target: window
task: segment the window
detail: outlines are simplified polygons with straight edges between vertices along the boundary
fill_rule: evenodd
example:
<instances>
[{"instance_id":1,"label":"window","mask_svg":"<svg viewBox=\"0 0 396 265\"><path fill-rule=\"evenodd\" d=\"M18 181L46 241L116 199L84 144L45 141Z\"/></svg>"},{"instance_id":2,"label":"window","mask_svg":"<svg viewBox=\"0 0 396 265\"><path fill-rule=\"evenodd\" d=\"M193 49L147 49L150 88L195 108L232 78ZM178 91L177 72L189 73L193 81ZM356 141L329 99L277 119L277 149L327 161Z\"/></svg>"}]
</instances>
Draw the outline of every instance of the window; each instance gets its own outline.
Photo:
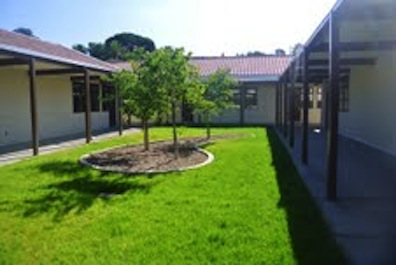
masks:
<instances>
[{"instance_id":1,"label":"window","mask_svg":"<svg viewBox=\"0 0 396 265\"><path fill-rule=\"evenodd\" d=\"M233 89L232 94L232 100L234 105L236 106L240 106L241 96L241 90L239 89Z\"/></svg>"},{"instance_id":2,"label":"window","mask_svg":"<svg viewBox=\"0 0 396 265\"><path fill-rule=\"evenodd\" d=\"M321 109L322 107L322 87L317 87L317 108Z\"/></svg>"},{"instance_id":3,"label":"window","mask_svg":"<svg viewBox=\"0 0 396 265\"><path fill-rule=\"evenodd\" d=\"M115 98L114 91L111 87L107 86L103 86L102 89L103 90L102 97L103 111L109 111L112 107L113 109L115 102L114 104Z\"/></svg>"},{"instance_id":4,"label":"window","mask_svg":"<svg viewBox=\"0 0 396 265\"><path fill-rule=\"evenodd\" d=\"M349 110L349 77L347 76L342 78L341 78L340 82L339 91L339 111L342 112L348 112Z\"/></svg>"},{"instance_id":5,"label":"window","mask_svg":"<svg viewBox=\"0 0 396 265\"><path fill-rule=\"evenodd\" d=\"M73 112L77 113L82 112L86 111L85 110L84 97L85 99L84 92L84 87L82 83L74 83L72 84L73 96Z\"/></svg>"},{"instance_id":6,"label":"window","mask_svg":"<svg viewBox=\"0 0 396 265\"><path fill-rule=\"evenodd\" d=\"M252 107L257 106L257 88L250 88L246 89L246 94L245 101L246 107Z\"/></svg>"},{"instance_id":7,"label":"window","mask_svg":"<svg viewBox=\"0 0 396 265\"><path fill-rule=\"evenodd\" d=\"M85 112L85 88L84 83L81 83L73 82L72 86L73 100L73 112L77 113L84 112ZM91 104L91 111L96 112L100 111L100 96L99 85L95 85L91 84L90 88Z\"/></svg>"},{"instance_id":8,"label":"window","mask_svg":"<svg viewBox=\"0 0 396 265\"><path fill-rule=\"evenodd\" d=\"M90 88L91 104L91 111L95 112L99 112L100 110L100 101L99 96L100 98L99 89L99 85L95 84L91 84Z\"/></svg>"},{"instance_id":9,"label":"window","mask_svg":"<svg viewBox=\"0 0 396 265\"><path fill-rule=\"evenodd\" d=\"M310 87L309 90L309 107L311 110L314 106L313 95L313 87Z\"/></svg>"}]
</instances>

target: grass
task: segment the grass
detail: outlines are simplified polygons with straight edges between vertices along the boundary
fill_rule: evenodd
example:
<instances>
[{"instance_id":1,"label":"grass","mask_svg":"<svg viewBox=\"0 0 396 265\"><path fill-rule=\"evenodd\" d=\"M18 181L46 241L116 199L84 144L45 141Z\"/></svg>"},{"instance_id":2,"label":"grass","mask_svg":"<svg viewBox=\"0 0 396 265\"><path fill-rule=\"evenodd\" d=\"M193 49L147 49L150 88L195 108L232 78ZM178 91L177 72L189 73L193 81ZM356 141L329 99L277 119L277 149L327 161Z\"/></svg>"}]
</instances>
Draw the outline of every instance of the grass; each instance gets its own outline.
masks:
<instances>
[{"instance_id":1,"label":"grass","mask_svg":"<svg viewBox=\"0 0 396 265\"><path fill-rule=\"evenodd\" d=\"M49 155L45 155L8 166L0 167L0 264L345 264L343 254L337 245L320 213L299 177L285 150L272 130L263 128L229 129L214 129L213 133L250 133L250 137L220 141L205 148L215 155L215 162L203 168L185 172L162 175L129 177L118 174L105 174L80 166L77 162L78 158L85 153L124 143L140 143L140 134L108 140ZM172 137L167 127L152 130L152 139L163 139ZM204 135L204 129L183 129L183 136ZM104 192L113 192L119 195L107 199L98 195Z\"/></svg>"}]
</instances>

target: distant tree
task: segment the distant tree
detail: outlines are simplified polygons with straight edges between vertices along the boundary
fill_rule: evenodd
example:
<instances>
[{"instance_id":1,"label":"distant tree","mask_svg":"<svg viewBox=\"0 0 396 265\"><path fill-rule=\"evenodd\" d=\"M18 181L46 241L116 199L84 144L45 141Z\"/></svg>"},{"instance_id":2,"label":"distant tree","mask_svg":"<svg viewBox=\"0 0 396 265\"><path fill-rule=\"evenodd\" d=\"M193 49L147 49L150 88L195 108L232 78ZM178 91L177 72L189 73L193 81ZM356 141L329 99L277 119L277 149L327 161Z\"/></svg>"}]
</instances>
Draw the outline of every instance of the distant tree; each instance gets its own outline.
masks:
<instances>
[{"instance_id":1,"label":"distant tree","mask_svg":"<svg viewBox=\"0 0 396 265\"><path fill-rule=\"evenodd\" d=\"M208 79L203 82L204 86L204 92L202 100L198 104L196 109L198 113L203 114L206 127L207 139L210 139L211 135L210 127L211 121L211 116L219 114L226 109L232 107L232 89L237 85L237 81L230 75L229 70L220 69L208 77Z\"/></svg>"},{"instance_id":2,"label":"distant tree","mask_svg":"<svg viewBox=\"0 0 396 265\"><path fill-rule=\"evenodd\" d=\"M113 41L117 41L122 48L127 52L133 52L136 48L140 47L147 51L151 51L150 52L155 50L155 46L154 42L150 39L149 38L138 35L131 33L119 33L105 40L105 45L109 47L110 47Z\"/></svg>"},{"instance_id":3,"label":"distant tree","mask_svg":"<svg viewBox=\"0 0 396 265\"><path fill-rule=\"evenodd\" d=\"M29 28L23 27L19 27L13 30L13 31L18 33L23 34L27 36L33 37L36 35L34 35L32 30Z\"/></svg>"},{"instance_id":4,"label":"distant tree","mask_svg":"<svg viewBox=\"0 0 396 265\"><path fill-rule=\"evenodd\" d=\"M246 55L247 57L262 56L266 55L265 53L258 51L250 51L252 52L248 52Z\"/></svg>"},{"instance_id":5,"label":"distant tree","mask_svg":"<svg viewBox=\"0 0 396 265\"><path fill-rule=\"evenodd\" d=\"M88 42L88 50L90 55L97 58L102 60L106 60L110 59L110 56L109 51L105 45L101 43L90 42L89 44Z\"/></svg>"},{"instance_id":6,"label":"distant tree","mask_svg":"<svg viewBox=\"0 0 396 265\"><path fill-rule=\"evenodd\" d=\"M118 41L114 40L109 44L109 47L105 47L109 50L109 55L111 59L121 60L125 60L127 56L125 55L126 51L125 51L124 47L122 47Z\"/></svg>"},{"instance_id":7,"label":"distant tree","mask_svg":"<svg viewBox=\"0 0 396 265\"><path fill-rule=\"evenodd\" d=\"M88 47L87 47L82 44L76 44L72 46L73 49L81 52L85 54L88 54L89 52L89 51Z\"/></svg>"},{"instance_id":8,"label":"distant tree","mask_svg":"<svg viewBox=\"0 0 396 265\"><path fill-rule=\"evenodd\" d=\"M275 55L280 56L285 56L286 54L285 50L279 48L275 50Z\"/></svg>"},{"instance_id":9,"label":"distant tree","mask_svg":"<svg viewBox=\"0 0 396 265\"><path fill-rule=\"evenodd\" d=\"M104 60L114 59L119 60L134 60L136 55L135 51L139 48L147 51L151 51L155 50L155 44L151 39L144 37L131 33L120 33L106 39L104 43L98 42L92 42L88 43L88 47L83 46L85 45L79 44L73 45L73 48L82 52L87 53L94 57Z\"/></svg>"}]
</instances>

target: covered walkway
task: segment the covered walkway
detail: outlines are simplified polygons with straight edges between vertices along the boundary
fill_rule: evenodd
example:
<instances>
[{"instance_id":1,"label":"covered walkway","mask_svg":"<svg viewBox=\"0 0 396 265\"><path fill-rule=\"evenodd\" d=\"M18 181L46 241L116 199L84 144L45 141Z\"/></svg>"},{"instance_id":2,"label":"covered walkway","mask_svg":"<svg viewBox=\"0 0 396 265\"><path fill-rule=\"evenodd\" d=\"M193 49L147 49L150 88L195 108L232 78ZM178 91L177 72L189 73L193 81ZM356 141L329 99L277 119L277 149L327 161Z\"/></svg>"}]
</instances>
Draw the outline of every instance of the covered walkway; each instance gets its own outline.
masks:
<instances>
[{"instance_id":1,"label":"covered walkway","mask_svg":"<svg viewBox=\"0 0 396 265\"><path fill-rule=\"evenodd\" d=\"M73 147L77 147L86 143L85 137L64 137L62 138L51 139L42 143L39 148L40 154L46 154L62 150ZM0 166L17 162L32 157L31 152L31 148L28 146L19 145L21 146L14 146L12 151L12 149L2 150L0 147ZM92 140L93 142L120 136L118 131L109 131L94 132ZM124 136L126 134L134 133L140 130L135 128L131 128L123 131Z\"/></svg>"},{"instance_id":2,"label":"covered walkway","mask_svg":"<svg viewBox=\"0 0 396 265\"><path fill-rule=\"evenodd\" d=\"M303 179L322 211L333 230L337 239L341 244L354 264L396 264L396 209L396 157L389 155L356 141L340 136L339 142L338 165L337 169L338 177L338 195L337 202L328 202L326 195L326 138L324 132L316 133L311 129L309 135L310 146L309 144L310 163L306 166L301 163L301 128L297 127L295 132L296 142L294 149L288 147ZM285 146L289 145L285 141Z\"/></svg>"}]
</instances>

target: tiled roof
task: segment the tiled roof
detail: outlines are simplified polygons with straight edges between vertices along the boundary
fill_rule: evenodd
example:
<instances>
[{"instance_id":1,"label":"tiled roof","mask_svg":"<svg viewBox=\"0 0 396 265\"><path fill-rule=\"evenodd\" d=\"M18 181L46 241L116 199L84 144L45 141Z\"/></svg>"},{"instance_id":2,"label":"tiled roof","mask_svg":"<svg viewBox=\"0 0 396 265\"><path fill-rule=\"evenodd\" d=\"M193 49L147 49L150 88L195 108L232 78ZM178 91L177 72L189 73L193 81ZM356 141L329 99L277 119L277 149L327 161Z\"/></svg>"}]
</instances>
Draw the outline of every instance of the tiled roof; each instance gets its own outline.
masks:
<instances>
[{"instance_id":1,"label":"tiled roof","mask_svg":"<svg viewBox=\"0 0 396 265\"><path fill-rule=\"evenodd\" d=\"M119 69L124 70L132 70L132 67L130 62L122 61L117 61L113 62L109 61L109 63L111 63L113 65L117 66Z\"/></svg>"},{"instance_id":2,"label":"tiled roof","mask_svg":"<svg viewBox=\"0 0 396 265\"><path fill-rule=\"evenodd\" d=\"M40 38L26 36L22 34L8 31L0 29L0 51L3 50L36 57L43 59L81 66L83 66L94 69L108 71L113 71L118 70L117 67L110 64L77 51L63 46L59 44L52 43L38 39Z\"/></svg>"},{"instance_id":3,"label":"tiled roof","mask_svg":"<svg viewBox=\"0 0 396 265\"><path fill-rule=\"evenodd\" d=\"M238 56L236 57L194 57L190 60L192 64L198 67L202 76L207 76L213 73L218 69L225 69L230 70L230 74L237 77L268 76L275 76L279 77L290 63L293 57L287 56L281 56L269 55L267 56L243 57Z\"/></svg>"}]
</instances>

